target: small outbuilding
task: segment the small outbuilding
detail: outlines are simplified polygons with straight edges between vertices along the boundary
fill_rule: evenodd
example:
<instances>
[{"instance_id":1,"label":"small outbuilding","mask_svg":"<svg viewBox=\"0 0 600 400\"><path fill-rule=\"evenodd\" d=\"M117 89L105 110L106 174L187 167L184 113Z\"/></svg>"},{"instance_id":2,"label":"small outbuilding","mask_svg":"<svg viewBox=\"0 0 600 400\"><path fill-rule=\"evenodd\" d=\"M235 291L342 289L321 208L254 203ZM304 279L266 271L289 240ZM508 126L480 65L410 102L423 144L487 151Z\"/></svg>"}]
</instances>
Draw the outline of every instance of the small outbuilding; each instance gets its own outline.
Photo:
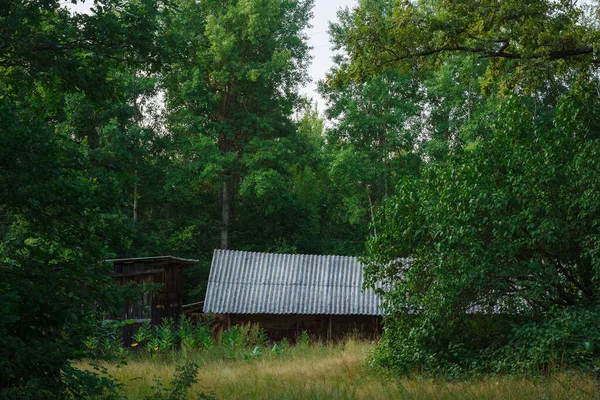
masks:
<instances>
[{"instance_id":1,"label":"small outbuilding","mask_svg":"<svg viewBox=\"0 0 600 400\"><path fill-rule=\"evenodd\" d=\"M373 338L381 333L381 321L383 314L380 297L371 289L363 290L364 267L355 257L322 255L276 254L224 250L215 250L213 257L204 306L204 314L214 314L221 330L233 325L257 323L274 339L293 338L305 330L314 336L329 340L355 332Z\"/></svg>"},{"instance_id":2,"label":"small outbuilding","mask_svg":"<svg viewBox=\"0 0 600 400\"><path fill-rule=\"evenodd\" d=\"M113 263L113 271L110 275L116 284L121 285L132 283L139 285L158 284L162 285L157 293L146 293L138 299L126 302L122 315L116 317L122 320L134 320L135 324L124 327L123 332L123 343L128 346L131 342L131 336L137 327L148 320L153 324L159 324L165 318L172 318L177 321L181 315L183 296L183 270L198 262L198 260L185 259L171 256L150 257L113 259L107 261Z\"/></svg>"}]
</instances>

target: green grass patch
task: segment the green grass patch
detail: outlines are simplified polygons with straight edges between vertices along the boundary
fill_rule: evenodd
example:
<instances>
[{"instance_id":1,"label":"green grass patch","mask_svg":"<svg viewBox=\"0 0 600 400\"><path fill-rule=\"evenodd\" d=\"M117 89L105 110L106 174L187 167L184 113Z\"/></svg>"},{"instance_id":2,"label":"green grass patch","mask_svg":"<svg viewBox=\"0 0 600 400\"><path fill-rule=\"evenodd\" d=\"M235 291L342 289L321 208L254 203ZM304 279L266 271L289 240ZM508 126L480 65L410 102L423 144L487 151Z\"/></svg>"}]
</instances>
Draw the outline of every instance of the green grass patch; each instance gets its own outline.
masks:
<instances>
[{"instance_id":1,"label":"green grass patch","mask_svg":"<svg viewBox=\"0 0 600 400\"><path fill-rule=\"evenodd\" d=\"M395 377L369 367L365 360L375 347L372 343L350 339L336 344L301 343L291 346L285 344L278 349L271 344L263 347L238 347L232 353L231 348L220 344L205 350L174 351L153 355L143 352L129 354L125 365L114 362L106 362L102 365L116 379L123 384L123 392L129 399L145 399L155 394L157 382L161 382L164 388L169 388L177 365L198 364L197 382L192 385L187 398L196 399L199 394L218 399L587 399L596 397L596 388L592 379L586 376L565 374L535 378L527 378L506 376L459 381L428 379L421 377Z\"/></svg>"}]
</instances>

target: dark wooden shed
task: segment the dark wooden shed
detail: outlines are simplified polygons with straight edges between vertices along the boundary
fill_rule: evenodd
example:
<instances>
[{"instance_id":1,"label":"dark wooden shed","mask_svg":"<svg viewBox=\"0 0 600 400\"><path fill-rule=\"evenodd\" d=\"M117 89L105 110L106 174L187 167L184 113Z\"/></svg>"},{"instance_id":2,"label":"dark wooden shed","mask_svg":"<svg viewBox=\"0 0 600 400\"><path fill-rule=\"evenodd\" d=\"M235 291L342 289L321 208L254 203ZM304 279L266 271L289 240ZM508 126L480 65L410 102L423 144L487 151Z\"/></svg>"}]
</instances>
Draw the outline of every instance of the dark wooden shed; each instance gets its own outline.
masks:
<instances>
[{"instance_id":1,"label":"dark wooden shed","mask_svg":"<svg viewBox=\"0 0 600 400\"><path fill-rule=\"evenodd\" d=\"M125 305L122 315L118 316L120 320L134 320L135 324L123 328L123 339L126 346L131 344L131 335L140 324L149 321L153 324L159 324L165 318L179 319L181 313L183 297L183 269L196 264L198 260L185 259L171 256L158 256L156 257L127 258L106 260L113 264L113 271L111 276L116 284L121 285L132 283L140 285L153 284L162 284L160 290L156 294L147 293L135 301L128 301Z\"/></svg>"},{"instance_id":2,"label":"dark wooden shed","mask_svg":"<svg viewBox=\"0 0 600 400\"><path fill-rule=\"evenodd\" d=\"M380 297L371 289L362 290L364 266L354 257L319 255L274 254L224 250L215 250L204 305L204 313L213 314L219 323L219 331L235 324L259 323L273 339L294 338L304 329L313 336L329 340L356 332L368 337L378 336L381 332L381 321L383 314Z\"/></svg>"}]
</instances>

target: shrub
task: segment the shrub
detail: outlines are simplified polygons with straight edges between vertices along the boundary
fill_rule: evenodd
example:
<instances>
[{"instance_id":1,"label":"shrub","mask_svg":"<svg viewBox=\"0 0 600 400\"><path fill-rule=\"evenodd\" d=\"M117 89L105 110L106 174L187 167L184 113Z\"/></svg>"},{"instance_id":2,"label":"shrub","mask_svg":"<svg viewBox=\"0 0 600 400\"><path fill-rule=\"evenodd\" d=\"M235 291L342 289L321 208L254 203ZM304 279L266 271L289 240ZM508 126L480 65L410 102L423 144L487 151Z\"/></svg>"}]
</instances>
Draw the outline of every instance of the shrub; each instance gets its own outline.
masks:
<instances>
[{"instance_id":1,"label":"shrub","mask_svg":"<svg viewBox=\"0 0 600 400\"><path fill-rule=\"evenodd\" d=\"M298 344L299 344L301 348L305 348L309 345L310 339L310 337L307 331L305 330L303 330L299 336L298 339Z\"/></svg>"},{"instance_id":2,"label":"shrub","mask_svg":"<svg viewBox=\"0 0 600 400\"><path fill-rule=\"evenodd\" d=\"M182 350L186 351L189 349L195 348L197 345L197 338L195 334L195 328L191 320L182 315L180 319L178 333Z\"/></svg>"},{"instance_id":3,"label":"shrub","mask_svg":"<svg viewBox=\"0 0 600 400\"><path fill-rule=\"evenodd\" d=\"M239 326L233 326L223 332L220 337L220 343L225 347L227 354L229 358L235 358L235 350L242 344Z\"/></svg>"},{"instance_id":4,"label":"shrub","mask_svg":"<svg viewBox=\"0 0 600 400\"><path fill-rule=\"evenodd\" d=\"M163 352L175 349L177 345L177 331L174 325L173 319L169 318L164 318L161 325L156 326L156 336L158 343L159 350Z\"/></svg>"},{"instance_id":5,"label":"shrub","mask_svg":"<svg viewBox=\"0 0 600 400\"><path fill-rule=\"evenodd\" d=\"M146 320L135 332L132 337L134 341L134 345L136 346L145 344L153 338L153 328L150 321Z\"/></svg>"},{"instance_id":6,"label":"shrub","mask_svg":"<svg viewBox=\"0 0 600 400\"><path fill-rule=\"evenodd\" d=\"M137 330L133 335L134 343L132 346L142 348L153 354L175 350L180 344L182 351L187 351L191 349L202 349L207 350L213 347L212 331L210 327L210 321L205 321L194 324L193 321L181 315L177 328L173 319L163 319L162 325L151 325L150 321L145 321ZM94 342L89 344L93 346Z\"/></svg>"},{"instance_id":7,"label":"shrub","mask_svg":"<svg viewBox=\"0 0 600 400\"><path fill-rule=\"evenodd\" d=\"M122 340L122 328L133 323L131 320L124 321L108 320L103 320L96 330L95 334L87 338L84 342L84 344L89 356L107 359L124 356L125 350Z\"/></svg>"},{"instance_id":8,"label":"shrub","mask_svg":"<svg viewBox=\"0 0 600 400\"><path fill-rule=\"evenodd\" d=\"M257 346L261 346L265 345L267 341L267 337L266 332L262 329L258 323L253 324L249 322L247 324L243 324L239 326L239 330L241 343L245 346L250 347Z\"/></svg>"},{"instance_id":9,"label":"shrub","mask_svg":"<svg viewBox=\"0 0 600 400\"><path fill-rule=\"evenodd\" d=\"M195 325L194 332L195 342L198 347L203 349L208 350L214 346L214 342L212 338L212 331L210 327L210 321L206 321L208 322L199 323Z\"/></svg>"},{"instance_id":10,"label":"shrub","mask_svg":"<svg viewBox=\"0 0 600 400\"><path fill-rule=\"evenodd\" d=\"M155 384L153 387L155 393L151 396L146 397L146 400L182 400L187 399L189 390L194 383L197 383L197 375L199 367L196 363L190 362L191 363L182 364L177 366L174 374L174 378L169 387L165 388L159 380L155 380ZM198 394L199 399L211 400L216 398L213 393L206 394L202 393Z\"/></svg>"}]
</instances>

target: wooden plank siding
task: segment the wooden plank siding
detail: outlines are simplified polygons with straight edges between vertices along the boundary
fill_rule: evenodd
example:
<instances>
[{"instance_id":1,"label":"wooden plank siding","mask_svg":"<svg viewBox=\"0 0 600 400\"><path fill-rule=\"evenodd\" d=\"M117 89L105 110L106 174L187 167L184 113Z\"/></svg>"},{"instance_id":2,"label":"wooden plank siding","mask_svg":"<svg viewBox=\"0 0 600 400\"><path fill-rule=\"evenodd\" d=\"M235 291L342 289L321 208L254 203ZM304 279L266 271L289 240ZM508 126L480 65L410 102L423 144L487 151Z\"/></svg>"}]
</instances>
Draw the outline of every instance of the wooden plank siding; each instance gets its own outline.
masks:
<instances>
[{"instance_id":1,"label":"wooden plank siding","mask_svg":"<svg viewBox=\"0 0 600 400\"><path fill-rule=\"evenodd\" d=\"M135 324L124 327L122 331L124 345L128 346L132 343L131 336L143 321L150 320L152 324L161 324L164 318L172 318L177 322L181 314L183 295L183 276L184 268L189 267L198 260L187 260L169 256L163 257L155 257L127 259L106 260L113 263L113 272L111 276L116 284L123 285L132 283L136 285L157 284L163 285L157 293L145 293L135 300L127 301L120 316L116 316L116 319L125 320L136 320Z\"/></svg>"},{"instance_id":2,"label":"wooden plank siding","mask_svg":"<svg viewBox=\"0 0 600 400\"><path fill-rule=\"evenodd\" d=\"M221 314L212 316L215 320L215 329L217 336L231 326L251 323L260 325L266 332L270 339L276 340L287 339L295 342L302 331L306 331L313 339L325 341L339 340L349 335L355 335L359 337L372 339L380 337L382 333L382 316L356 315L308 315L286 314Z\"/></svg>"}]
</instances>

